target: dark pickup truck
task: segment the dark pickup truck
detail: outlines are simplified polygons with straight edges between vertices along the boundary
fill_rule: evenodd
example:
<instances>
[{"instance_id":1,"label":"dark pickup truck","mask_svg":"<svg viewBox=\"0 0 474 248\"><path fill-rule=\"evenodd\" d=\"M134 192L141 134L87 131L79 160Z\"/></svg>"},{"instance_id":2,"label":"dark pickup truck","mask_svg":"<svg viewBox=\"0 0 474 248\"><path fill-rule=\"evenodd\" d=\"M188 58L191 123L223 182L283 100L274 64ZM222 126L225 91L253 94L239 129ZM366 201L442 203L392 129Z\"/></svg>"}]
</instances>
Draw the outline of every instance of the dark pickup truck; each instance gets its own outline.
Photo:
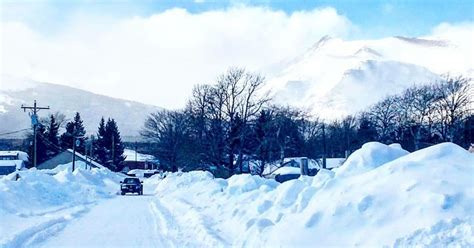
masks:
<instances>
[{"instance_id":1,"label":"dark pickup truck","mask_svg":"<svg viewBox=\"0 0 474 248\"><path fill-rule=\"evenodd\" d=\"M121 181L120 180L121 188L121 195L125 195L127 193L138 193L139 195L143 195L143 182L141 181L137 178L125 178L123 182Z\"/></svg>"}]
</instances>

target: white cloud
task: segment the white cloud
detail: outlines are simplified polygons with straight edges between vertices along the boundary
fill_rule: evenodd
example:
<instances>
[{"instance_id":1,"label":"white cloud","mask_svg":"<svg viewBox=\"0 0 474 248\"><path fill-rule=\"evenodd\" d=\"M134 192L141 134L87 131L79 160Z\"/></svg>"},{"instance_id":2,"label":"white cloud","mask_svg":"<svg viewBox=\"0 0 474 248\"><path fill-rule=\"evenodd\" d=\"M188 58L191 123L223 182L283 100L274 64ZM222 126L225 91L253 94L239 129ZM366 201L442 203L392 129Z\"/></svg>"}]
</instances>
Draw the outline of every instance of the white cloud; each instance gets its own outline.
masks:
<instances>
[{"instance_id":1,"label":"white cloud","mask_svg":"<svg viewBox=\"0 0 474 248\"><path fill-rule=\"evenodd\" d=\"M461 23L442 23L433 28L431 34L426 38L435 39L447 40L455 47L460 48L448 54L444 57L458 58L453 61L456 61L454 65L457 67L459 72L464 74L467 73L467 76L474 77L474 70L473 72L474 62L474 22L465 22Z\"/></svg>"},{"instance_id":2,"label":"white cloud","mask_svg":"<svg viewBox=\"0 0 474 248\"><path fill-rule=\"evenodd\" d=\"M260 7L249 7L241 6L227 9L210 11L194 14L182 9L172 9L147 17L138 17L112 20L95 16L79 14L60 31L50 34L36 31L22 23L14 22L3 22L1 31L2 39L1 71L8 74L27 77L41 81L65 84L99 93L158 105L171 108L182 107L190 93L192 86L198 83L210 83L230 66L243 66L254 71L300 53L310 46L324 35L346 37L354 28L350 21L336 12L333 8L318 9L287 14L283 12Z\"/></svg>"},{"instance_id":3,"label":"white cloud","mask_svg":"<svg viewBox=\"0 0 474 248\"><path fill-rule=\"evenodd\" d=\"M461 44L462 45L466 45L470 47L474 44L474 22L464 22L462 23L458 23L454 24L448 23L442 23L435 27L434 27L430 36L436 39L442 39L451 40Z\"/></svg>"}]
</instances>

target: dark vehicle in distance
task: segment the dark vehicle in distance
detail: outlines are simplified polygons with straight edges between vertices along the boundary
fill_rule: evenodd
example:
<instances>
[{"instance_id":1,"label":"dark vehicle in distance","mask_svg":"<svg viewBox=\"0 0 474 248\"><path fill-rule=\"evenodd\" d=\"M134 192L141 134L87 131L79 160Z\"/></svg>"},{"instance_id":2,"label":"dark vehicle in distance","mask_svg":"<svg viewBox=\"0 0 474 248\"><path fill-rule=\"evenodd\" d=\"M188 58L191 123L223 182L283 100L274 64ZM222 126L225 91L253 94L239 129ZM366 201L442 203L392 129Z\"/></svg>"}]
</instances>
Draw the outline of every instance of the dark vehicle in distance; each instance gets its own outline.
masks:
<instances>
[{"instance_id":1,"label":"dark vehicle in distance","mask_svg":"<svg viewBox=\"0 0 474 248\"><path fill-rule=\"evenodd\" d=\"M137 178L133 178L129 177L130 178L125 178L124 181L120 181L121 187L121 195L125 195L127 193L138 193L139 195L143 195L143 182L141 181Z\"/></svg>"}]
</instances>

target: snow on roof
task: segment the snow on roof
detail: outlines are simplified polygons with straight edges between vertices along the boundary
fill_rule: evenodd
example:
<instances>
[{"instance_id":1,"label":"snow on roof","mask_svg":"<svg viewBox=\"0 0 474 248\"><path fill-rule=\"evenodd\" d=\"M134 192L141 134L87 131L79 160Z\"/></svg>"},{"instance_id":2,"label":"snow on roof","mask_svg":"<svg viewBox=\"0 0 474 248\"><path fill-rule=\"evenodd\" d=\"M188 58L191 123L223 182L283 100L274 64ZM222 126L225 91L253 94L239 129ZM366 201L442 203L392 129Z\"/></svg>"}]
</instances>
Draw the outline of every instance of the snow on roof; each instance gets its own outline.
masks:
<instances>
[{"instance_id":1,"label":"snow on roof","mask_svg":"<svg viewBox=\"0 0 474 248\"><path fill-rule=\"evenodd\" d=\"M138 169L135 169L128 171L127 174L137 174L148 173L152 173L159 172L159 170L154 170L146 169L148 170Z\"/></svg>"},{"instance_id":2,"label":"snow on roof","mask_svg":"<svg viewBox=\"0 0 474 248\"><path fill-rule=\"evenodd\" d=\"M301 173L301 169L296 167L291 167L285 166L287 167L282 167L276 170L271 173L273 175L284 175L299 174Z\"/></svg>"},{"instance_id":3,"label":"snow on roof","mask_svg":"<svg viewBox=\"0 0 474 248\"><path fill-rule=\"evenodd\" d=\"M125 161L135 161L135 155L137 155L137 161L143 162L146 161L153 161L157 159L152 155L139 153L135 153L135 151L130 149L124 149L124 153L123 154L126 158L125 157Z\"/></svg>"},{"instance_id":4,"label":"snow on roof","mask_svg":"<svg viewBox=\"0 0 474 248\"><path fill-rule=\"evenodd\" d=\"M0 167L16 167L18 170L23 168L24 166L24 161L22 160L0 160Z\"/></svg>"},{"instance_id":5,"label":"snow on roof","mask_svg":"<svg viewBox=\"0 0 474 248\"><path fill-rule=\"evenodd\" d=\"M27 162L29 161L27 153L22 151L12 150L14 151L0 151L0 157L3 156L18 156L19 159L23 161Z\"/></svg>"}]
</instances>

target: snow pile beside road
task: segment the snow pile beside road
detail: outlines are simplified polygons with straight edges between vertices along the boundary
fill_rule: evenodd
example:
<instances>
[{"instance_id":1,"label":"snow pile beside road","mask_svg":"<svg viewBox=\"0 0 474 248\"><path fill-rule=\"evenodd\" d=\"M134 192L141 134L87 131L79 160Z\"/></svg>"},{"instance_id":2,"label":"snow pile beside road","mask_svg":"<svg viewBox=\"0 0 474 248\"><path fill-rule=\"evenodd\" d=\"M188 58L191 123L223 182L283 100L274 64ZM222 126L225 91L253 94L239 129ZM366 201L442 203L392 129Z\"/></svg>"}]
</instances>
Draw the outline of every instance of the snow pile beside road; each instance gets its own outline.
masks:
<instances>
[{"instance_id":1,"label":"snow pile beside road","mask_svg":"<svg viewBox=\"0 0 474 248\"><path fill-rule=\"evenodd\" d=\"M468 217L474 215L474 181L472 177L474 173L474 155L451 143L444 143L409 154L398 146L387 146L377 143L369 143L356 152L344 165L344 172L323 170L315 177L305 177L280 184L267 180L248 175L238 175L227 180L213 179L209 173L199 172L171 174L164 180L157 183L157 196L163 204L176 212L176 218L189 225L190 229L200 230L198 239L207 240L211 246L266 247L292 247L337 246L342 247L363 246L378 247L398 245L458 245L473 246L472 232L473 222Z\"/></svg>"},{"instance_id":2,"label":"snow pile beside road","mask_svg":"<svg viewBox=\"0 0 474 248\"><path fill-rule=\"evenodd\" d=\"M106 169L99 169L85 170L84 162L77 162L75 172L71 171L72 163L61 165L53 170L40 170L32 169L18 172L19 179L15 180L18 176L14 173L0 179L0 247L16 247L31 246L36 242L43 240L49 231L60 230L70 220L87 211L89 205L100 199L108 198L115 194L119 188L119 182L123 177Z\"/></svg>"},{"instance_id":3,"label":"snow pile beside road","mask_svg":"<svg viewBox=\"0 0 474 248\"><path fill-rule=\"evenodd\" d=\"M247 174L243 174L241 175L237 175L233 176L227 180L228 185L226 189L226 192L231 195L236 195L252 191L259 189L266 191L267 189L271 189L277 186L279 184L275 181L271 180L267 180L259 176Z\"/></svg>"},{"instance_id":4,"label":"snow pile beside road","mask_svg":"<svg viewBox=\"0 0 474 248\"><path fill-rule=\"evenodd\" d=\"M394 246L395 248L402 247L413 247L422 245L426 247L472 247L474 243L474 221L472 216L465 220L461 220L456 218L448 222L442 221L427 229L421 229L406 237L398 239Z\"/></svg>"},{"instance_id":5,"label":"snow pile beside road","mask_svg":"<svg viewBox=\"0 0 474 248\"><path fill-rule=\"evenodd\" d=\"M33 169L18 172L20 179L15 181L15 173L0 179L0 209L0 213L5 212L13 214L28 215L38 210L44 211L45 209L69 206L91 202L99 198L108 197L116 192L119 187L118 183L122 177L106 169L100 169L84 170L85 164L82 162L76 162L77 167L73 173L71 170L71 164L60 165L54 170L55 174L52 175L53 170L45 170L45 171Z\"/></svg>"}]
</instances>

